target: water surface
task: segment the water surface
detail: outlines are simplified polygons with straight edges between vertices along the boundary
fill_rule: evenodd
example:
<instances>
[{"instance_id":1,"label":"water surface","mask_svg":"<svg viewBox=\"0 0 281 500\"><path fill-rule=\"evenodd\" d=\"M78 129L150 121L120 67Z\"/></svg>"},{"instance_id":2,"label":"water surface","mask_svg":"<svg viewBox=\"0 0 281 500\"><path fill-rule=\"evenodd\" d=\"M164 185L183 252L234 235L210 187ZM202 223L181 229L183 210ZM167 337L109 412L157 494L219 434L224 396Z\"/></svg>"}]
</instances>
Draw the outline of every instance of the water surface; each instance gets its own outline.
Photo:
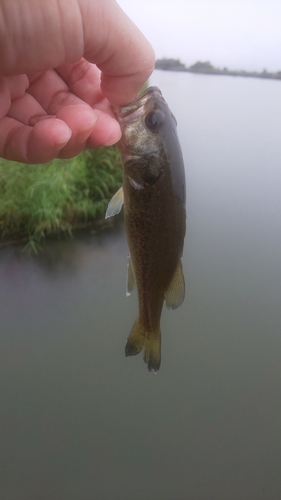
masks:
<instances>
[{"instance_id":1,"label":"water surface","mask_svg":"<svg viewBox=\"0 0 281 500\"><path fill-rule=\"evenodd\" d=\"M36 259L15 248L1 249L0 256L0 365L1 500L237 500L281 499L281 268L280 264L281 246L281 144L280 140L281 84L275 81L172 73L155 71L150 83L160 87L176 117L186 165L187 191L187 233L183 260L186 280L186 300L181 308L173 312L164 311L162 319L162 365L158 375L149 373L140 356L124 358L124 345L137 313L136 293L126 299L125 286L127 246L123 227L98 235L81 235L68 242L50 242Z\"/></svg>"}]
</instances>

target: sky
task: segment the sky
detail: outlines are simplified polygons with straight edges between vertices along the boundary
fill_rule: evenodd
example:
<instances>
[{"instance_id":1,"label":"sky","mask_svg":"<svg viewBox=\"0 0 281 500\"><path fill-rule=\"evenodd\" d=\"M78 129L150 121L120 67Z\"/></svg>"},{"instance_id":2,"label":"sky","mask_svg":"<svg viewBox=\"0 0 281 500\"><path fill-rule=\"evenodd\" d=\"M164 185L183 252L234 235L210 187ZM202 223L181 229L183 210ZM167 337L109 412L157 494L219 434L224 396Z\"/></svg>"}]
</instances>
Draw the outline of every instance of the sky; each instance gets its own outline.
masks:
<instances>
[{"instance_id":1,"label":"sky","mask_svg":"<svg viewBox=\"0 0 281 500\"><path fill-rule=\"evenodd\" d=\"M178 58L188 66L198 61L209 61L216 67L241 70L266 71L281 71L281 0L117 0L120 6L141 30L153 45L157 58Z\"/></svg>"}]
</instances>

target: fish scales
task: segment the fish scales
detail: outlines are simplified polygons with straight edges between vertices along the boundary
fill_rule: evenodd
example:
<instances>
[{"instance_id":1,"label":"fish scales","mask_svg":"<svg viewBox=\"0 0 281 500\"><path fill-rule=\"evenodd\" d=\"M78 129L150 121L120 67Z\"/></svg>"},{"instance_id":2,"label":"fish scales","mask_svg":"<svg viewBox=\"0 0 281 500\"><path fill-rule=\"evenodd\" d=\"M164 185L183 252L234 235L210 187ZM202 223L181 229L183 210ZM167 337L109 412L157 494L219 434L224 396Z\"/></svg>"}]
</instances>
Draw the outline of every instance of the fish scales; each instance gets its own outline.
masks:
<instances>
[{"instance_id":1,"label":"fish scales","mask_svg":"<svg viewBox=\"0 0 281 500\"><path fill-rule=\"evenodd\" d=\"M150 87L145 93L129 105L116 109L122 132L122 137L119 144L124 169L123 182L123 193L117 197L117 202L113 199L108 210L107 217L119 211L124 200L125 224L130 255L127 289L129 294L136 283L138 292L139 314L128 338L125 350L126 356L135 355L144 349L144 359L150 371L158 372L161 360L161 343L160 320L164 300L168 308L174 309L180 305L184 298L184 281L181 262L185 232L186 213L185 208L185 174L181 150L176 130L176 122L158 87Z\"/></svg>"}]
</instances>

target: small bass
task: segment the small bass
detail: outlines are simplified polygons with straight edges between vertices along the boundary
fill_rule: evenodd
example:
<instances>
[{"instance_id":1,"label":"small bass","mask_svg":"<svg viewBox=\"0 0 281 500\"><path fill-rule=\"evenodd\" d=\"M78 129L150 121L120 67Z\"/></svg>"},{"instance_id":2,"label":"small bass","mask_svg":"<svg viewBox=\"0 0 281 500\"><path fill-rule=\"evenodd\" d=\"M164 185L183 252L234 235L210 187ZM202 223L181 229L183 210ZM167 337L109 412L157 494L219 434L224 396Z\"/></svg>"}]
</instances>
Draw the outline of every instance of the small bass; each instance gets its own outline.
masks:
<instances>
[{"instance_id":1,"label":"small bass","mask_svg":"<svg viewBox=\"0 0 281 500\"><path fill-rule=\"evenodd\" d=\"M161 360L161 343L160 320L164 301L168 309L175 309L181 305L184 299L185 289L181 260L186 227L185 192L185 173L181 149L177 134L176 121L158 87L150 87L132 103L115 109L122 131L122 136L118 145L120 150L124 169L123 186L110 201L105 217L111 217L120 211L124 202L125 225L130 255L127 272L127 294L128 296L136 285L138 293L139 313L126 343L125 352L126 356L133 356L144 350L144 359L149 371L158 372Z\"/></svg>"}]
</instances>

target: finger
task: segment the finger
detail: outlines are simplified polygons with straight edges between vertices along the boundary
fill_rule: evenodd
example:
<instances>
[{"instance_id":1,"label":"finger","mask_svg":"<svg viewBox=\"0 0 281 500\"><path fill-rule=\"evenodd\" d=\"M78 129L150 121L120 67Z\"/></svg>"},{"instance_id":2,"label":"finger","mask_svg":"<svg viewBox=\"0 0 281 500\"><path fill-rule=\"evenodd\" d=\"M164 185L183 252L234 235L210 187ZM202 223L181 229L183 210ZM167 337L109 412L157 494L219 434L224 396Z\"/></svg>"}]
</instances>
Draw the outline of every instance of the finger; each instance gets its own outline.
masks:
<instances>
[{"instance_id":1,"label":"finger","mask_svg":"<svg viewBox=\"0 0 281 500\"><path fill-rule=\"evenodd\" d=\"M83 104L82 100L69 91L69 87L58 74L55 70L49 70L39 74L38 78L32 78L30 75L30 85L27 92L40 104L47 114L56 114L59 109L64 106L76 104Z\"/></svg>"},{"instance_id":2,"label":"finger","mask_svg":"<svg viewBox=\"0 0 281 500\"><path fill-rule=\"evenodd\" d=\"M56 71L66 84L73 94L77 95L78 97L91 106L93 106L104 99L104 96L101 91L100 84L101 73L99 69L93 64L83 58L81 58L78 62L71 64L66 64L56 68Z\"/></svg>"},{"instance_id":3,"label":"finger","mask_svg":"<svg viewBox=\"0 0 281 500\"><path fill-rule=\"evenodd\" d=\"M9 110L7 114L10 118L13 118L19 122L23 124L32 126L40 119L46 118L47 115L45 111L42 107L30 94L26 93L23 97L19 98L12 102Z\"/></svg>"},{"instance_id":4,"label":"finger","mask_svg":"<svg viewBox=\"0 0 281 500\"><path fill-rule=\"evenodd\" d=\"M80 0L84 32L85 47L84 52L84 57L98 66L102 72L101 89L107 99L114 105L126 104L135 98L141 87L147 80L154 68L155 56L151 45L141 32L119 6L115 0L103 0L103 2L87 2ZM99 19L93 31L92 19Z\"/></svg>"},{"instance_id":5,"label":"finger","mask_svg":"<svg viewBox=\"0 0 281 500\"><path fill-rule=\"evenodd\" d=\"M60 151L70 139L71 135L71 131L64 121L52 118L37 122L34 127L31 127L21 124L12 118L8 117L0 120L0 156L9 160L13 160L28 163L45 163L58 156Z\"/></svg>"},{"instance_id":6,"label":"finger","mask_svg":"<svg viewBox=\"0 0 281 500\"><path fill-rule=\"evenodd\" d=\"M86 142L93 130L97 119L97 117L93 110L86 104L80 105L72 105L60 108L56 115L60 119L64 121L72 131L72 135L66 146L61 151L59 156L62 158L69 158L75 156L85 149Z\"/></svg>"},{"instance_id":7,"label":"finger","mask_svg":"<svg viewBox=\"0 0 281 500\"><path fill-rule=\"evenodd\" d=\"M72 135L71 138L59 154L59 158L69 158L77 155L87 147L109 146L119 141L121 137L121 132L119 123L113 118L106 113L99 110L95 110L94 119L92 114L89 111L90 107L83 105L76 105L63 108L58 112L57 117L64 121L72 131Z\"/></svg>"},{"instance_id":8,"label":"finger","mask_svg":"<svg viewBox=\"0 0 281 500\"><path fill-rule=\"evenodd\" d=\"M97 116L97 120L93 129L87 140L86 147L91 148L102 146L110 146L117 143L121 137L121 131L120 126L116 119L112 118L111 116L104 112L100 110L94 110Z\"/></svg>"},{"instance_id":9,"label":"finger","mask_svg":"<svg viewBox=\"0 0 281 500\"><path fill-rule=\"evenodd\" d=\"M69 92L69 88L56 71L50 70L40 75L35 81L31 83L28 91L32 96L42 107L50 115L54 115L65 122L72 131L71 138L60 153L60 157L65 158L73 157L83 151L87 140L90 135L97 120L97 117L93 109L82 100L71 92ZM47 88L50 92L45 92Z\"/></svg>"},{"instance_id":10,"label":"finger","mask_svg":"<svg viewBox=\"0 0 281 500\"><path fill-rule=\"evenodd\" d=\"M92 107L98 108L110 114L114 117L110 103L103 95L100 88L100 72L96 66L89 63L83 59L74 64L63 65L56 70L50 70L34 76L30 76L30 84L28 92L31 95L38 101L48 114L55 114L61 108L68 105L79 104L88 104Z\"/></svg>"},{"instance_id":11,"label":"finger","mask_svg":"<svg viewBox=\"0 0 281 500\"><path fill-rule=\"evenodd\" d=\"M19 76L4 77L0 75L0 118L6 115L10 108L13 99L17 99L24 95L25 91L29 84L28 80L26 75L17 75Z\"/></svg>"},{"instance_id":12,"label":"finger","mask_svg":"<svg viewBox=\"0 0 281 500\"><path fill-rule=\"evenodd\" d=\"M6 116L7 112L8 112L11 105L11 95L7 80L5 77L0 77L0 118Z\"/></svg>"},{"instance_id":13,"label":"finger","mask_svg":"<svg viewBox=\"0 0 281 500\"><path fill-rule=\"evenodd\" d=\"M102 99L96 105L94 110L81 99L70 92L68 86L56 72L51 70L44 74L40 75L38 79L32 82L28 90L32 95L42 106L48 114L55 115L60 119L65 121L72 131L72 137L65 147L60 153L60 157L68 158L76 155L85 148L86 142L91 147L103 145L110 145L117 142L120 138L120 127L113 115L110 104L102 95L98 90L92 102L97 99ZM67 78L67 71L71 72L71 68L64 68L64 74ZM46 92L46 88L50 89L49 93ZM90 99L90 89L89 91L89 101Z\"/></svg>"},{"instance_id":14,"label":"finger","mask_svg":"<svg viewBox=\"0 0 281 500\"><path fill-rule=\"evenodd\" d=\"M50 70L39 74L37 78L30 76L30 85L28 91L41 105L48 114L56 114L60 108L70 105L87 103L91 107L95 107L109 113L114 117L110 103L103 95L100 89L100 71L93 65L82 59L77 64L73 64L61 66L58 70ZM83 72L87 73L83 77Z\"/></svg>"}]
</instances>

